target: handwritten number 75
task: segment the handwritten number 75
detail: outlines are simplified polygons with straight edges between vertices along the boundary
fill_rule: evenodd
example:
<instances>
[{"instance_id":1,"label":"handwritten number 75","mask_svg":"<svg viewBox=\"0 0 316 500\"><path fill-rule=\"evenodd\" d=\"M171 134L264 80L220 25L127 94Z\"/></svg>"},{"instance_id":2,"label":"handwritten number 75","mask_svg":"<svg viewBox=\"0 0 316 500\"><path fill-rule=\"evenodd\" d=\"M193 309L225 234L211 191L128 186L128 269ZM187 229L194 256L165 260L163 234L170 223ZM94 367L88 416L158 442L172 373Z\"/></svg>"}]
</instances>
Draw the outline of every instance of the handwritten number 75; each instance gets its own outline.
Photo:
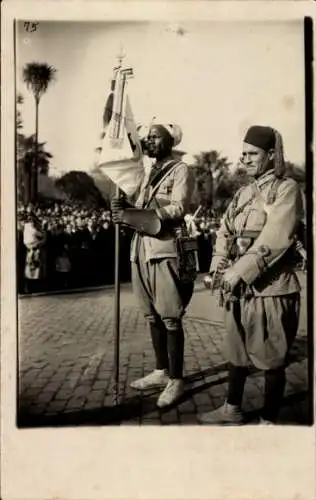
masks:
<instances>
[{"instance_id":1,"label":"handwritten number 75","mask_svg":"<svg viewBox=\"0 0 316 500\"><path fill-rule=\"evenodd\" d=\"M25 31L31 33L36 31L39 23L37 22L24 22L24 27Z\"/></svg>"}]
</instances>

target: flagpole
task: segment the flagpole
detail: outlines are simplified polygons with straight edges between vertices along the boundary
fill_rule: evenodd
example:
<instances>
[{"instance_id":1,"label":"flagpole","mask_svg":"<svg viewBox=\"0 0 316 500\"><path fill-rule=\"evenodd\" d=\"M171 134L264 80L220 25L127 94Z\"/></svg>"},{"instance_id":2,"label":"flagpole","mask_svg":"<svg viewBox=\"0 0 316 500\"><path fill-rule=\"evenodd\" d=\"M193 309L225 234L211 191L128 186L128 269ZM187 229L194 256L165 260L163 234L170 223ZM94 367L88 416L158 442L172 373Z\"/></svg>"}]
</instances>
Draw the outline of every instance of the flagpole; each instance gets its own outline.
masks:
<instances>
[{"instance_id":1,"label":"flagpole","mask_svg":"<svg viewBox=\"0 0 316 500\"><path fill-rule=\"evenodd\" d=\"M118 404L119 400L119 375L120 353L119 345L120 343L120 264L119 260L120 248L120 224L116 222L115 227L115 292L114 315L114 331L115 345L114 360L115 382L115 403ZM120 197L120 190L118 186L116 188L116 197Z\"/></svg>"},{"instance_id":2,"label":"flagpole","mask_svg":"<svg viewBox=\"0 0 316 500\"><path fill-rule=\"evenodd\" d=\"M116 406L119 402L119 379L120 357L120 260L120 224L116 222L115 227L115 267L114 271L115 279L115 291L114 314L114 337L115 341L114 358L114 365L115 379L114 383L115 401ZM121 134L121 129L123 117L123 108L124 96L126 81L126 72L122 68L122 60L124 56L121 51L119 58L118 76L122 79L121 93L120 96L118 113L116 116L117 120L116 125L116 138L119 139ZM122 193L118 186L116 186L116 197L119 198Z\"/></svg>"},{"instance_id":3,"label":"flagpole","mask_svg":"<svg viewBox=\"0 0 316 500\"><path fill-rule=\"evenodd\" d=\"M114 275L115 290L114 307L114 360L114 390L115 404L119 404L119 378L120 356L120 283L120 263L119 259L120 255L120 223L115 223L115 252ZM122 116L122 108L124 87L123 85L120 98L118 114L116 116L116 138L120 138L120 128ZM120 70L121 72L123 55L122 54L118 56L119 60L118 77L121 77ZM119 198L121 194L120 188L116 185L115 197Z\"/></svg>"},{"instance_id":4,"label":"flagpole","mask_svg":"<svg viewBox=\"0 0 316 500\"><path fill-rule=\"evenodd\" d=\"M107 146L119 152L123 146L125 138L124 132L126 132L126 118L125 114L126 110L126 88L127 80L133 76L133 68L122 68L122 61L125 56L121 47L121 51L118 57L118 66L114 67L111 85L111 93L108 98L103 118L103 128L102 141L106 136ZM119 223L114 223L114 304L113 333L114 352L113 355L113 367L114 369L112 391L113 399L117 405L119 401L120 349L120 225ZM121 190L118 183L114 180L116 185L115 194L116 199L126 195ZM108 125L108 133L104 132Z\"/></svg>"}]
</instances>

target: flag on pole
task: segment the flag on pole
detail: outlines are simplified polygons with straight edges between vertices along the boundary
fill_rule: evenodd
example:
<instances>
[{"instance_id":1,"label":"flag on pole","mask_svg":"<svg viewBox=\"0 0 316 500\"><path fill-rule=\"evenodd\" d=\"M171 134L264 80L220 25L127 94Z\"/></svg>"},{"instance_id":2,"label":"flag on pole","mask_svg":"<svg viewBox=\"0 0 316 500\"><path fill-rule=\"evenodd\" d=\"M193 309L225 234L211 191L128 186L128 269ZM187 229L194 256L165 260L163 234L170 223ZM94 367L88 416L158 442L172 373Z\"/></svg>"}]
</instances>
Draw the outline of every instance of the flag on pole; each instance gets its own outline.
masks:
<instances>
[{"instance_id":1,"label":"flag on pole","mask_svg":"<svg viewBox=\"0 0 316 500\"><path fill-rule=\"evenodd\" d=\"M98 149L97 170L108 177L128 196L132 196L137 190L141 184L144 178L145 172L140 138L138 133L129 98L126 92L122 93L118 87L122 85L122 81L117 79L112 80L111 89L105 108L103 118L103 131L101 135L101 142ZM123 95L124 102L120 103L120 108L122 111L122 116L116 116L115 110L119 108L116 100ZM126 75L129 76L128 71L126 69Z\"/></svg>"}]
</instances>

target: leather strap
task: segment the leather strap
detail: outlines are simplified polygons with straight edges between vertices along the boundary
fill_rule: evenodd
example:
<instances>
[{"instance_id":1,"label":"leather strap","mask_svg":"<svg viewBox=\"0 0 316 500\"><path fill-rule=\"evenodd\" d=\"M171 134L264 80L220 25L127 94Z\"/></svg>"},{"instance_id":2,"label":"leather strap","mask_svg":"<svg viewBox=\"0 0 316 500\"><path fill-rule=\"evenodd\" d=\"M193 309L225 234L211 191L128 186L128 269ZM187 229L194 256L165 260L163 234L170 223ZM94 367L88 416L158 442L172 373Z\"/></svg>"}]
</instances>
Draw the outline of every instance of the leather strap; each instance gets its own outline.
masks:
<instances>
[{"instance_id":1,"label":"leather strap","mask_svg":"<svg viewBox=\"0 0 316 500\"><path fill-rule=\"evenodd\" d=\"M152 178L150 178L145 188L145 193L143 205L143 208L148 208L150 202L157 191L163 180L181 163L177 160L171 160L164 166L158 170ZM152 189L151 193L149 194L151 187Z\"/></svg>"}]
</instances>

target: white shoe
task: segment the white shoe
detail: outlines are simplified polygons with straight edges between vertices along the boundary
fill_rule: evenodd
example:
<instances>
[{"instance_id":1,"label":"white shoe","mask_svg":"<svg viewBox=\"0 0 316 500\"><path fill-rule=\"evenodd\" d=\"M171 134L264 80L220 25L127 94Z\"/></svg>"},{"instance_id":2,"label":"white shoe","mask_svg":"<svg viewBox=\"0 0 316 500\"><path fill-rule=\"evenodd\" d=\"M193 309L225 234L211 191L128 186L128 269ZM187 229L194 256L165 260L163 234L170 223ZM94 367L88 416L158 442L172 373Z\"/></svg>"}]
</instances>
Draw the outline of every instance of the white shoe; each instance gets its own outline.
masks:
<instances>
[{"instance_id":1,"label":"white shoe","mask_svg":"<svg viewBox=\"0 0 316 500\"><path fill-rule=\"evenodd\" d=\"M164 386L168 384L169 378L166 370L158 370L156 369L145 377L138 379L133 382L131 382L130 387L134 389L140 390L144 390Z\"/></svg>"},{"instance_id":2,"label":"white shoe","mask_svg":"<svg viewBox=\"0 0 316 500\"><path fill-rule=\"evenodd\" d=\"M229 404L225 400L224 405L212 411L202 414L198 414L197 418L199 423L203 424L220 425L242 425L244 422L244 417L242 412L239 406Z\"/></svg>"},{"instance_id":3,"label":"white shoe","mask_svg":"<svg viewBox=\"0 0 316 500\"><path fill-rule=\"evenodd\" d=\"M170 405L180 398L184 392L184 383L182 379L170 379L166 387L160 396L157 402L157 407L162 408Z\"/></svg>"}]
</instances>

